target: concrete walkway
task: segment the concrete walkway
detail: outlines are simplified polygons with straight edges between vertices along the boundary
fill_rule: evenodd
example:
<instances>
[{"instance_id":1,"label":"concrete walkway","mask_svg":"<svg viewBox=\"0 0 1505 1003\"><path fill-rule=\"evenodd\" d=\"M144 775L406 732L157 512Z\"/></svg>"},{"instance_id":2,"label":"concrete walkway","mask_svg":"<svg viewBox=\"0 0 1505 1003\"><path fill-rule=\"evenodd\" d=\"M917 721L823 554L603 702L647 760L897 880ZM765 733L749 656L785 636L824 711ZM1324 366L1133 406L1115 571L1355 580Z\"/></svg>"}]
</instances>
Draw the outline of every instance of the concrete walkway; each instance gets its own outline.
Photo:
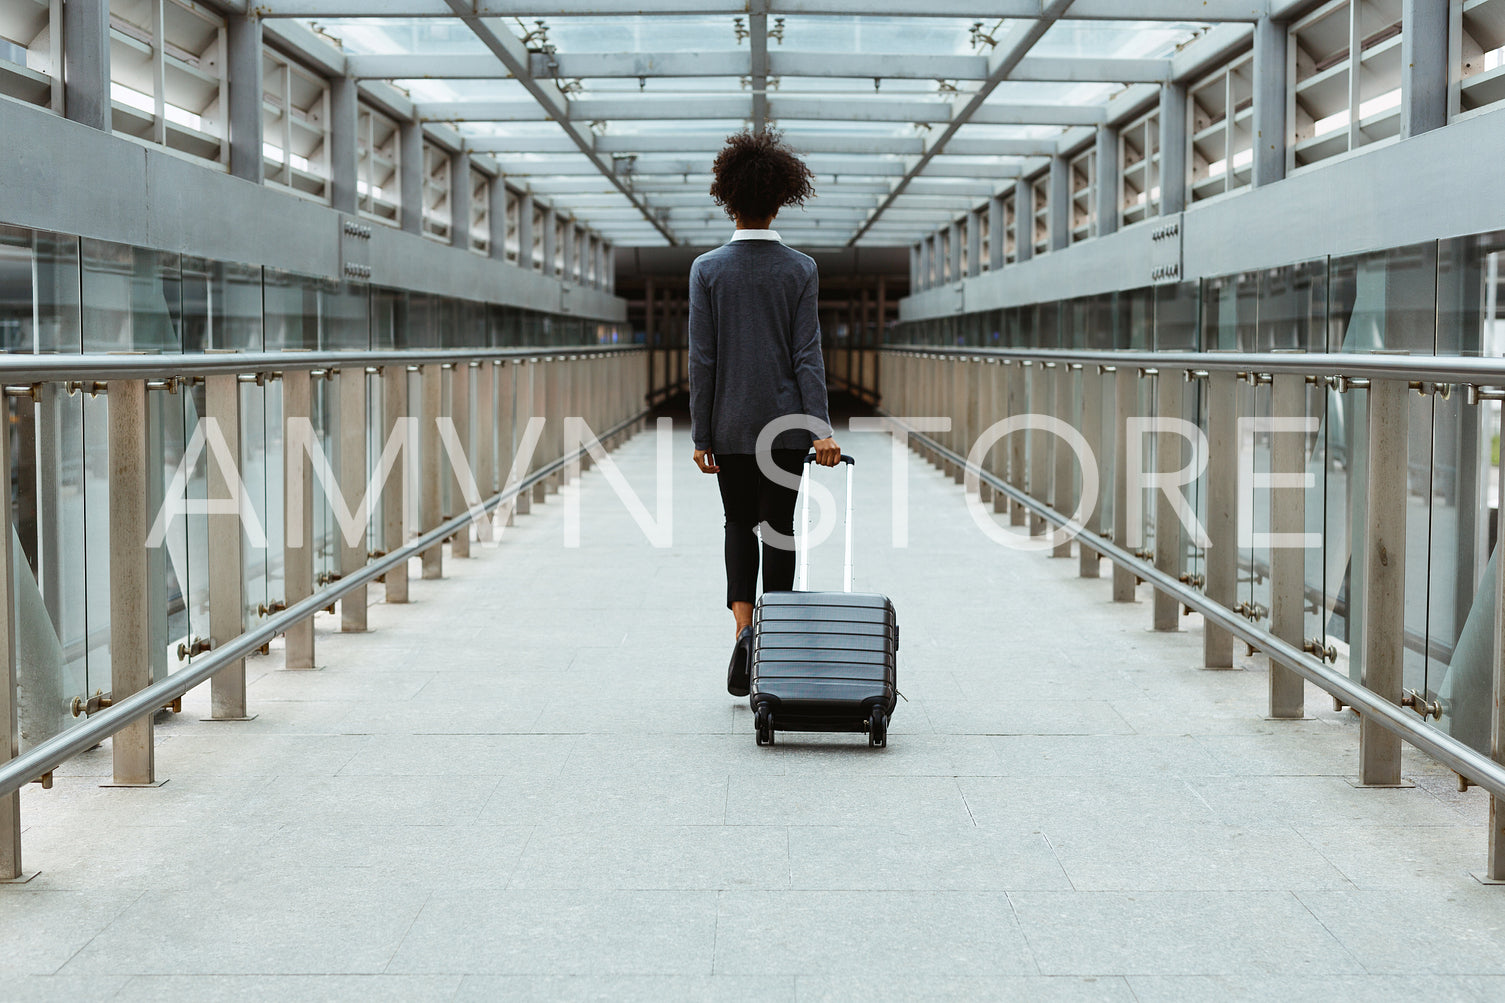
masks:
<instances>
[{"instance_id":1,"label":"concrete walkway","mask_svg":"<svg viewBox=\"0 0 1505 1003\"><path fill-rule=\"evenodd\" d=\"M720 512L714 481L694 471L684 430L674 440L674 547L654 550L596 470L580 482L583 546L565 549L560 498L519 519L499 548L447 565L445 582L414 582L412 605L371 609L372 633L340 637L320 618L320 672L281 672L278 653L251 662L251 723L202 724L203 693L159 730L160 790L100 789L108 747L76 760L51 792L25 791L27 885L0 888L0 999L405 999L1109 999L1497 999L1505 997L1505 892L1470 877L1483 863L1486 798L1454 791L1452 775L1408 753L1409 790L1355 790L1357 727L1313 689L1305 723L1263 721L1265 675L1259 659L1221 673L1200 670L1200 627L1173 636L1148 633L1149 604L1111 605L1108 581L1078 581L1075 564L991 545L967 518L959 488L913 460L909 548L890 546L891 443L875 434L841 437L859 460L858 587L891 593L901 619L900 703L887 751L870 750L861 736L782 736L774 749L755 748L749 710L723 691L731 619L721 607ZM653 435L635 438L615 458L652 509ZM837 540L817 558L815 588L836 583Z\"/></svg>"}]
</instances>

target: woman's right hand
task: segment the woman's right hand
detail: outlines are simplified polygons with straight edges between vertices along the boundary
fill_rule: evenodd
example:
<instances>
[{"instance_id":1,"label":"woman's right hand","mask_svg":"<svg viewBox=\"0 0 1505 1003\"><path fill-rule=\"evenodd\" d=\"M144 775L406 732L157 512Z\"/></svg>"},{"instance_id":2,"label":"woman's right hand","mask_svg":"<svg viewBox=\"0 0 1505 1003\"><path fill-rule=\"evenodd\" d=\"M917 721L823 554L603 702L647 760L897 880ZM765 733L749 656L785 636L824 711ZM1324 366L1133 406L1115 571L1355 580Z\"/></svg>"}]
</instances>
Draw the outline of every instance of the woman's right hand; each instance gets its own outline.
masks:
<instances>
[{"instance_id":1,"label":"woman's right hand","mask_svg":"<svg viewBox=\"0 0 1505 1003\"><path fill-rule=\"evenodd\" d=\"M813 441L812 447L816 455L816 462L823 466L836 466L841 460L841 450L833 436Z\"/></svg>"},{"instance_id":2,"label":"woman's right hand","mask_svg":"<svg viewBox=\"0 0 1505 1003\"><path fill-rule=\"evenodd\" d=\"M719 472L719 465L716 464L714 455L709 450L695 449L693 458L696 464L703 473L712 474Z\"/></svg>"}]
</instances>

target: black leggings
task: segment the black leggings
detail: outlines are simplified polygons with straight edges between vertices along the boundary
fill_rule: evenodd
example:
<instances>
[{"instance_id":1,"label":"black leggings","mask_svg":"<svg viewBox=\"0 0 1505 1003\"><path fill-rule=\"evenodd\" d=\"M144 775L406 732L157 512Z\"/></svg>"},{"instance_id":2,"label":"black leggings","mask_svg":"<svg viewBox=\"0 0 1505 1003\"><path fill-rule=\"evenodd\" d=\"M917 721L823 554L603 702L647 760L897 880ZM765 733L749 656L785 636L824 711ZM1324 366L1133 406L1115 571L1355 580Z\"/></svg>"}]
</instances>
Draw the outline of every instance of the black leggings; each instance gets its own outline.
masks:
<instances>
[{"instance_id":1,"label":"black leggings","mask_svg":"<svg viewBox=\"0 0 1505 1003\"><path fill-rule=\"evenodd\" d=\"M729 609L734 602L755 602L759 561L759 538L755 530L762 523L787 538L793 538L793 517L798 491L775 484L759 471L755 454L717 454L714 458L720 469L717 478L725 514L725 559L727 578L727 604ZM769 539L762 542L763 591L791 590L793 586L796 558L792 545L779 546L777 541ZM771 452L774 463L781 469L797 477L801 471L807 450L775 448Z\"/></svg>"}]
</instances>

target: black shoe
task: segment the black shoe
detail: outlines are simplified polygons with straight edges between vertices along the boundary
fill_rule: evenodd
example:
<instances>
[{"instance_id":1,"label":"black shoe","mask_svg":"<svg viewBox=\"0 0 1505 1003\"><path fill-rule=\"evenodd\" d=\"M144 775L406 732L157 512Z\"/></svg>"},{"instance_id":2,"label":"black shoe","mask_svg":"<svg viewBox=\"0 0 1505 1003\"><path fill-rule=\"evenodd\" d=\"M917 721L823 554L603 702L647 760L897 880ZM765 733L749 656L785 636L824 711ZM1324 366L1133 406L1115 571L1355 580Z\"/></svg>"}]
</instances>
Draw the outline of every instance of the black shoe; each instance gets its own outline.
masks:
<instances>
[{"instance_id":1,"label":"black shoe","mask_svg":"<svg viewBox=\"0 0 1505 1003\"><path fill-rule=\"evenodd\" d=\"M752 642L752 629L750 625L741 631L736 640L729 665L727 683L728 692L733 696L742 697L747 696L750 688L749 671Z\"/></svg>"}]
</instances>

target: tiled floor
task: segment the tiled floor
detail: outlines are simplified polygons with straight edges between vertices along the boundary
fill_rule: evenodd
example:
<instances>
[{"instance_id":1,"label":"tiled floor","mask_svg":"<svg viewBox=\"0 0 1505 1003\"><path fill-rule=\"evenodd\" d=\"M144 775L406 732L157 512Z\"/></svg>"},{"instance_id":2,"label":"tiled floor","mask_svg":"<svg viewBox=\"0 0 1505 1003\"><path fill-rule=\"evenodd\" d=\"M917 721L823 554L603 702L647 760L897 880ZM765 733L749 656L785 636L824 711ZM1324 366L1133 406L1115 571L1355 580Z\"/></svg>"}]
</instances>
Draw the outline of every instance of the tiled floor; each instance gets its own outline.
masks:
<instances>
[{"instance_id":1,"label":"tiled floor","mask_svg":"<svg viewBox=\"0 0 1505 1003\"><path fill-rule=\"evenodd\" d=\"M720 513L714 482L693 471L683 430L674 441L674 547L655 550L597 471L580 481L582 546L563 546L565 506L555 497L439 582L414 581L410 606L373 606L370 634L339 636L320 618L317 672L280 671L278 653L251 662L251 723L201 723L204 693L159 728L159 790L100 789L108 746L73 762L51 792L25 791L27 885L0 887L0 999L569 999L617 1000L970 998L1039 999L1497 999L1505 997L1505 890L1476 883L1486 837L1485 797L1452 793L1447 772L1408 753L1412 789L1354 789L1357 727L1313 689L1303 723L1264 721L1265 670L1257 659L1224 673L1200 670L1201 633L1151 634L1148 604L1112 605L1107 582L1076 579L1076 563L997 547L970 522L959 488L911 457L909 547L891 546L891 443L872 434L843 437L858 458L858 587L890 592L902 617L901 702L886 751L870 750L860 736L784 736L773 749L755 748L748 709L722 689L731 622L721 606ZM631 441L615 458L652 513L655 448L651 434ZM835 580L836 540L817 556L815 587Z\"/></svg>"}]
</instances>

